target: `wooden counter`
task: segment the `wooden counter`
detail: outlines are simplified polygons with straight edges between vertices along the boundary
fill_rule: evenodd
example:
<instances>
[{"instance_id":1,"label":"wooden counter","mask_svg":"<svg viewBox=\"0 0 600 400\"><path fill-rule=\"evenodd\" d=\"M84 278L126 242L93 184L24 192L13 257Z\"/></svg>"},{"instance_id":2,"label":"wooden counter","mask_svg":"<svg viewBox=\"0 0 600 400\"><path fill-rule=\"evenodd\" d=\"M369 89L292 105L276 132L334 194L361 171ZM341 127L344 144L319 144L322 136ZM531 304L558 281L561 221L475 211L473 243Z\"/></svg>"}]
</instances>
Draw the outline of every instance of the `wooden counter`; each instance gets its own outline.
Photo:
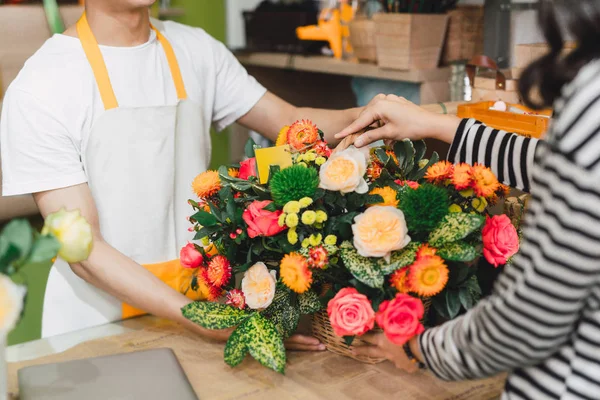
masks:
<instances>
[{"instance_id":1,"label":"wooden counter","mask_svg":"<svg viewBox=\"0 0 600 400\"><path fill-rule=\"evenodd\" d=\"M242 364L232 369L223 362L223 344L207 341L173 323L151 317L144 317L124 322L72 333L64 336L29 343L9 348L8 353L9 361L18 358L20 362L9 364L9 391L17 395L17 370L27 366L166 347L173 349L194 388L201 399L251 399L264 400L313 399L362 400L376 398L400 400L404 399L453 400L475 399L482 400L499 398L505 379L500 377L468 382L444 382L437 379L429 372L422 372L411 375L399 371L389 362L373 365L368 365L327 352L313 353L289 352L285 377L261 366L248 356ZM65 352L59 353L70 340L74 346ZM98 338L103 333L107 336Z\"/></svg>"}]
</instances>

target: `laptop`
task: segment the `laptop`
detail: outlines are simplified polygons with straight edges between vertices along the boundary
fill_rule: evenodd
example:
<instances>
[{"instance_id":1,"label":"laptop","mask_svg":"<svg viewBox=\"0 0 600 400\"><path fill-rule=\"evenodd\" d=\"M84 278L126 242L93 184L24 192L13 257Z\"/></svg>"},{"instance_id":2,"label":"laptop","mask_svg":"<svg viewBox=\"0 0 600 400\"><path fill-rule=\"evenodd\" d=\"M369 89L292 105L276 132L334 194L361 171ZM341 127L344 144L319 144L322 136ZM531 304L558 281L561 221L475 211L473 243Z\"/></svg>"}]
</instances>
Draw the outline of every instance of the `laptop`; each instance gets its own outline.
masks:
<instances>
[{"instance_id":1,"label":"laptop","mask_svg":"<svg viewBox=\"0 0 600 400\"><path fill-rule=\"evenodd\" d=\"M152 400L157 399L199 400L175 355L171 349L164 348L60 363L28 367L19 370L18 375L20 394L20 400L51 400L55 399L68 400Z\"/></svg>"}]
</instances>

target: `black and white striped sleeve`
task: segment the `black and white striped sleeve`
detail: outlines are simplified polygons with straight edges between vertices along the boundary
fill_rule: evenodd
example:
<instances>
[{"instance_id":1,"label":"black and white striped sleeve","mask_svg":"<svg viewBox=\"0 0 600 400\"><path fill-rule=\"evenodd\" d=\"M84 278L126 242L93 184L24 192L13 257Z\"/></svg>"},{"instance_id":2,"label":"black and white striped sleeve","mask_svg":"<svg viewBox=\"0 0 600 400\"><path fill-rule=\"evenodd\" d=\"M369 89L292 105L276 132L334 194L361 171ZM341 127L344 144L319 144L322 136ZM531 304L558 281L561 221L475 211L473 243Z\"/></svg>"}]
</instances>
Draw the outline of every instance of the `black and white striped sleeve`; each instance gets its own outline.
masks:
<instances>
[{"instance_id":1,"label":"black and white striped sleeve","mask_svg":"<svg viewBox=\"0 0 600 400\"><path fill-rule=\"evenodd\" d=\"M530 191L531 175L535 152L539 142L537 139L529 138L519 135L509 133L488 127L482 123L473 119L464 119L461 123L449 151L448 160L455 164L464 162L472 165L476 163L485 165L492 169L500 181L509 186L528 192Z\"/></svg>"}]
</instances>

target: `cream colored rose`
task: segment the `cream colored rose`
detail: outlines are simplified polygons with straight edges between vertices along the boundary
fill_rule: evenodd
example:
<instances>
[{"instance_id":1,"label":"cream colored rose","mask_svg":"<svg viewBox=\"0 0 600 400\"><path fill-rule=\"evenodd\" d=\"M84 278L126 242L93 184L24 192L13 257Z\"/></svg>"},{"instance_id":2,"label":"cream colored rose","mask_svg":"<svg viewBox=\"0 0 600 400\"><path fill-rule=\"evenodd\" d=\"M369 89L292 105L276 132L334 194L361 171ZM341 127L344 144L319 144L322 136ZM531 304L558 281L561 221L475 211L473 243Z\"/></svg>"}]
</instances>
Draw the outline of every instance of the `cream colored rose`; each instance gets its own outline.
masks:
<instances>
[{"instance_id":1,"label":"cream colored rose","mask_svg":"<svg viewBox=\"0 0 600 400\"><path fill-rule=\"evenodd\" d=\"M347 149L331 156L327 162L321 166L320 173L320 188L332 191L338 191L344 194L352 192L363 194L368 191L368 185L364 178L367 167L367 160L365 154L353 146Z\"/></svg>"},{"instance_id":2,"label":"cream colored rose","mask_svg":"<svg viewBox=\"0 0 600 400\"><path fill-rule=\"evenodd\" d=\"M252 309L265 309L272 303L276 288L276 271L269 271L265 263L259 262L246 271L242 280L241 285L248 307Z\"/></svg>"},{"instance_id":3,"label":"cream colored rose","mask_svg":"<svg viewBox=\"0 0 600 400\"><path fill-rule=\"evenodd\" d=\"M389 262L392 251L400 250L410 243L411 239L408 235L408 231L404 215L402 211L392 206L374 206L369 208L362 214L355 217L355 222L352 227L354 238L354 245L360 255L366 257L383 257Z\"/></svg>"},{"instance_id":4,"label":"cream colored rose","mask_svg":"<svg viewBox=\"0 0 600 400\"><path fill-rule=\"evenodd\" d=\"M23 301L26 291L26 289L22 286L17 285L7 276L0 274L0 336L4 336L14 328L20 318L23 306Z\"/></svg>"},{"instance_id":5,"label":"cream colored rose","mask_svg":"<svg viewBox=\"0 0 600 400\"><path fill-rule=\"evenodd\" d=\"M76 263L86 260L91 252L93 239L91 227L86 220L80 214L79 210L69 211L62 209L55 213L48 215L41 233L44 235L51 234L56 237L61 246L58 254L61 258L70 263Z\"/></svg>"}]
</instances>

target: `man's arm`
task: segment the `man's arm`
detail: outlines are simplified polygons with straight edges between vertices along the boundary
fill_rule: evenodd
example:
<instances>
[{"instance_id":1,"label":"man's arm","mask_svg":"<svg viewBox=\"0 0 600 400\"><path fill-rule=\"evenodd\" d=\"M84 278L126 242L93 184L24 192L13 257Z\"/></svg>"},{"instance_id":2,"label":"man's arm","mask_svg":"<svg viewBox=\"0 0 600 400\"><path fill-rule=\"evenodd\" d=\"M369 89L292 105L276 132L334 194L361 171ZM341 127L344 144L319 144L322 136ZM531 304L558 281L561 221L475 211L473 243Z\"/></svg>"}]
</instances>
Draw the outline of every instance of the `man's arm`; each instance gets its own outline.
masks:
<instances>
[{"instance_id":1,"label":"man's arm","mask_svg":"<svg viewBox=\"0 0 600 400\"><path fill-rule=\"evenodd\" d=\"M296 107L287 102L268 91L250 111L238 120L237 122L246 127L262 134L271 140L275 141L280 130L283 126L291 124L300 119L308 119L315 123L326 135L326 141L335 146L339 141L333 136L358 118L362 108L355 108L344 110L331 110Z\"/></svg>"},{"instance_id":2,"label":"man's arm","mask_svg":"<svg viewBox=\"0 0 600 400\"><path fill-rule=\"evenodd\" d=\"M187 320L182 316L181 308L192 301L187 297L168 286L143 267L121 253L104 241L100 232L99 220L95 204L87 183L76 186L33 194L43 217L62 208L69 210L78 209L91 225L94 239L92 251L87 261L81 263L71 264L72 271L83 280L107 292L122 301L157 316L169 319L180 323L206 337L219 340L225 340L229 335L229 330L219 331L207 330Z\"/></svg>"}]
</instances>

